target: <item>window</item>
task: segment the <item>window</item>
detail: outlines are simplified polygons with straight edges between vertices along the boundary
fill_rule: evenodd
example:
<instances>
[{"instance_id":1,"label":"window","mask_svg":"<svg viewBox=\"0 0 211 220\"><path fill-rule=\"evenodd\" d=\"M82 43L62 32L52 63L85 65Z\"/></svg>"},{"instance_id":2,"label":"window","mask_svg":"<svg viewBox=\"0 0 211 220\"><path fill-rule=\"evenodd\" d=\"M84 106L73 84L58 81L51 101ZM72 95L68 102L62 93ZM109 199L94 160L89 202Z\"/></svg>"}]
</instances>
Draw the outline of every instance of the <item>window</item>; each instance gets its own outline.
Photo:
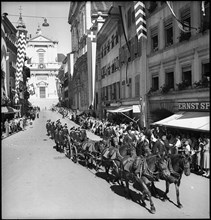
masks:
<instances>
[{"instance_id":1,"label":"window","mask_svg":"<svg viewBox=\"0 0 211 220\"><path fill-rule=\"evenodd\" d=\"M184 25L191 26L190 10L190 9L191 8L187 8L181 11L181 21ZM191 27L185 27L183 28L187 31L191 31L190 28Z\"/></svg>"},{"instance_id":2,"label":"window","mask_svg":"<svg viewBox=\"0 0 211 220\"><path fill-rule=\"evenodd\" d=\"M114 35L112 35L111 42L111 48L115 47L114 46Z\"/></svg>"},{"instance_id":3,"label":"window","mask_svg":"<svg viewBox=\"0 0 211 220\"><path fill-rule=\"evenodd\" d=\"M120 99L120 82L117 82L116 85L116 98L117 100Z\"/></svg>"},{"instance_id":4,"label":"window","mask_svg":"<svg viewBox=\"0 0 211 220\"><path fill-rule=\"evenodd\" d=\"M185 31L185 32L181 30L180 41L181 42L186 40L190 40L189 39L191 36L191 28L190 30L191 23L190 12L190 8L185 8L187 9L183 9L181 12L181 22L186 26L183 26L183 28Z\"/></svg>"},{"instance_id":5,"label":"window","mask_svg":"<svg viewBox=\"0 0 211 220\"><path fill-rule=\"evenodd\" d=\"M140 91L140 75L137 75L135 78L135 97L139 97Z\"/></svg>"},{"instance_id":6,"label":"window","mask_svg":"<svg viewBox=\"0 0 211 220\"><path fill-rule=\"evenodd\" d=\"M189 66L187 67L183 67L182 70L182 81L185 81L187 84L187 86L191 86L192 84L192 78L191 67Z\"/></svg>"},{"instance_id":7,"label":"window","mask_svg":"<svg viewBox=\"0 0 211 220\"><path fill-rule=\"evenodd\" d=\"M125 96L125 81L126 80L122 81L122 97L124 100Z\"/></svg>"},{"instance_id":8,"label":"window","mask_svg":"<svg viewBox=\"0 0 211 220\"><path fill-rule=\"evenodd\" d=\"M40 98L46 98L45 87L40 87Z\"/></svg>"},{"instance_id":9,"label":"window","mask_svg":"<svg viewBox=\"0 0 211 220\"><path fill-rule=\"evenodd\" d=\"M210 63L203 63L202 66L202 76L205 75L203 76L209 77L210 75Z\"/></svg>"},{"instance_id":10,"label":"window","mask_svg":"<svg viewBox=\"0 0 211 220\"><path fill-rule=\"evenodd\" d=\"M107 50L106 46L107 47L105 43L104 46L104 57L106 54Z\"/></svg>"},{"instance_id":11,"label":"window","mask_svg":"<svg viewBox=\"0 0 211 220\"><path fill-rule=\"evenodd\" d=\"M152 87L153 91L157 91L159 88L159 77L157 76L153 76L152 79Z\"/></svg>"},{"instance_id":12,"label":"window","mask_svg":"<svg viewBox=\"0 0 211 220\"><path fill-rule=\"evenodd\" d=\"M105 89L106 90L105 93L105 100L108 100L108 86L106 86Z\"/></svg>"},{"instance_id":13,"label":"window","mask_svg":"<svg viewBox=\"0 0 211 220\"><path fill-rule=\"evenodd\" d=\"M112 61L111 70L112 68L111 72L114 73L115 71L115 66L114 61Z\"/></svg>"},{"instance_id":14,"label":"window","mask_svg":"<svg viewBox=\"0 0 211 220\"><path fill-rule=\"evenodd\" d=\"M101 53L101 58L103 58L104 54L103 48L102 46Z\"/></svg>"},{"instance_id":15,"label":"window","mask_svg":"<svg viewBox=\"0 0 211 220\"><path fill-rule=\"evenodd\" d=\"M158 28L156 27L152 29L151 30L151 43L152 51L154 51L154 52L158 50Z\"/></svg>"},{"instance_id":16,"label":"window","mask_svg":"<svg viewBox=\"0 0 211 220\"><path fill-rule=\"evenodd\" d=\"M39 64L43 64L44 62L44 53L40 53L38 54L39 58Z\"/></svg>"},{"instance_id":17,"label":"window","mask_svg":"<svg viewBox=\"0 0 211 220\"><path fill-rule=\"evenodd\" d=\"M129 81L129 98L133 97L132 96L132 78L129 78L128 83Z\"/></svg>"},{"instance_id":18,"label":"window","mask_svg":"<svg viewBox=\"0 0 211 220\"><path fill-rule=\"evenodd\" d=\"M173 44L173 28L172 19L173 18L169 19L167 21L166 20L164 24L165 34L165 46L167 47Z\"/></svg>"},{"instance_id":19,"label":"window","mask_svg":"<svg viewBox=\"0 0 211 220\"><path fill-rule=\"evenodd\" d=\"M208 1L204 1L204 14L202 9L201 12L202 10L202 20L201 31L203 32L208 29L210 29L210 10L209 3Z\"/></svg>"},{"instance_id":20,"label":"window","mask_svg":"<svg viewBox=\"0 0 211 220\"><path fill-rule=\"evenodd\" d=\"M109 76L111 72L110 69L110 64L108 64L107 69L107 73Z\"/></svg>"},{"instance_id":21,"label":"window","mask_svg":"<svg viewBox=\"0 0 211 220\"><path fill-rule=\"evenodd\" d=\"M170 88L174 88L174 72L166 72L166 85Z\"/></svg>"},{"instance_id":22,"label":"window","mask_svg":"<svg viewBox=\"0 0 211 220\"><path fill-rule=\"evenodd\" d=\"M110 50L110 40L108 40L107 47L107 52L111 51Z\"/></svg>"},{"instance_id":23,"label":"window","mask_svg":"<svg viewBox=\"0 0 211 220\"><path fill-rule=\"evenodd\" d=\"M118 38L118 32L116 32L116 37L115 35L116 40L115 44L118 44L119 39Z\"/></svg>"}]
</instances>

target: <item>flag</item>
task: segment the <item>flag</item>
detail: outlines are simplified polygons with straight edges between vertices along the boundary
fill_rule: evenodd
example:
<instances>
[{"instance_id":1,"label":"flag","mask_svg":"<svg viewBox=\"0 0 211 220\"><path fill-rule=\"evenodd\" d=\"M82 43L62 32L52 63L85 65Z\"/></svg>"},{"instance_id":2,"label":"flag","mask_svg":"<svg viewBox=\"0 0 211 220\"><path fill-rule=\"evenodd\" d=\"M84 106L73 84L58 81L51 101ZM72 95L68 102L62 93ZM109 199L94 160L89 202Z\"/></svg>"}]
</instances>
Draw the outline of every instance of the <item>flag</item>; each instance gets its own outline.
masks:
<instances>
[{"instance_id":1,"label":"flag","mask_svg":"<svg viewBox=\"0 0 211 220\"><path fill-rule=\"evenodd\" d=\"M27 89L30 95L34 95L35 93L35 88L33 83L30 84L30 86L29 84Z\"/></svg>"},{"instance_id":2,"label":"flag","mask_svg":"<svg viewBox=\"0 0 211 220\"><path fill-rule=\"evenodd\" d=\"M6 97L6 98L8 97L7 86L6 66L7 66L7 47L6 43L5 32L3 24L1 24L1 70L3 85L1 92L2 97Z\"/></svg>"},{"instance_id":3,"label":"flag","mask_svg":"<svg viewBox=\"0 0 211 220\"><path fill-rule=\"evenodd\" d=\"M205 13L205 1L202 1L202 6L201 4L203 15L203 16L207 15Z\"/></svg>"},{"instance_id":4,"label":"flag","mask_svg":"<svg viewBox=\"0 0 211 220\"><path fill-rule=\"evenodd\" d=\"M91 41L92 42L96 42L96 31L90 30L87 31L87 36Z\"/></svg>"},{"instance_id":5,"label":"flag","mask_svg":"<svg viewBox=\"0 0 211 220\"><path fill-rule=\"evenodd\" d=\"M96 79L95 75L96 67L96 51L97 41L96 37L97 33L97 30L87 30L87 52L88 70L88 77L89 85L91 85L89 89L89 94L91 94L89 97L89 107L90 105L94 106L95 94L95 83Z\"/></svg>"},{"instance_id":6,"label":"flag","mask_svg":"<svg viewBox=\"0 0 211 220\"><path fill-rule=\"evenodd\" d=\"M138 38L138 40L142 37L147 38L147 34L146 21L145 4L141 1L134 1L135 17L136 30Z\"/></svg>"}]
</instances>

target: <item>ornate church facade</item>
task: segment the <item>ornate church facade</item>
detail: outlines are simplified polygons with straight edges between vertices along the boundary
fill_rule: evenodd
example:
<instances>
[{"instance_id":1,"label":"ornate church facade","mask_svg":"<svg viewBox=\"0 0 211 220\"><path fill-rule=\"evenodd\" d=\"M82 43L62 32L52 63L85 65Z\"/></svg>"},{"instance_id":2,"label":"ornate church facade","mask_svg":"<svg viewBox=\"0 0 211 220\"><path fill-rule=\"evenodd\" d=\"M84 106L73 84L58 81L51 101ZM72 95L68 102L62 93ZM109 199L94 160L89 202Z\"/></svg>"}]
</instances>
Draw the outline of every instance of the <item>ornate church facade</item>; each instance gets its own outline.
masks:
<instances>
[{"instance_id":1,"label":"ornate church facade","mask_svg":"<svg viewBox=\"0 0 211 220\"><path fill-rule=\"evenodd\" d=\"M57 77L58 73L58 70L61 65L62 60L58 60L61 58L57 52L58 41L54 41L42 35L40 30L35 37L28 39L26 49L26 53L29 58L26 65L30 68L31 72L31 76L29 80L28 79L28 84L30 95L29 101L35 106L38 106L42 109L46 109L50 108L53 104L57 104L59 100L58 99L58 93L60 85L59 81Z\"/></svg>"}]
</instances>

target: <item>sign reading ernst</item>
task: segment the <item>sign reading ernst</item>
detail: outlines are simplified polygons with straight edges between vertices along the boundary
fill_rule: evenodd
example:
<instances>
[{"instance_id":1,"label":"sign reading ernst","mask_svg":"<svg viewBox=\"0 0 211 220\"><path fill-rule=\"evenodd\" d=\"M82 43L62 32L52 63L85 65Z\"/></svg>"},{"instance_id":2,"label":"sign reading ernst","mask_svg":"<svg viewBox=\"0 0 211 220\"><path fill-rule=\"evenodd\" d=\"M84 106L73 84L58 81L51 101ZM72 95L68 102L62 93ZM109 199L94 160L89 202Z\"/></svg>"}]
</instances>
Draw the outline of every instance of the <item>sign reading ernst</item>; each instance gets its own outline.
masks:
<instances>
[{"instance_id":1,"label":"sign reading ernst","mask_svg":"<svg viewBox=\"0 0 211 220\"><path fill-rule=\"evenodd\" d=\"M210 103L208 102L179 102L178 105L178 110L189 111L209 111L210 109Z\"/></svg>"}]
</instances>

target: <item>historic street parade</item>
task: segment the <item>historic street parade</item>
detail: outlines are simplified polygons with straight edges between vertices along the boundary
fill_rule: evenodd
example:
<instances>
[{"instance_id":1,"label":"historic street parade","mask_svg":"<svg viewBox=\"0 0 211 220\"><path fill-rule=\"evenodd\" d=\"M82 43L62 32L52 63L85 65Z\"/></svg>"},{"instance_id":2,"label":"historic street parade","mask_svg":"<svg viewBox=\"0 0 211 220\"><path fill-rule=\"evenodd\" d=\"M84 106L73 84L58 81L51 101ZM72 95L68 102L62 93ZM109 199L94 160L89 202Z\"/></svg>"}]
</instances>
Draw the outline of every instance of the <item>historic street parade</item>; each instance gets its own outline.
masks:
<instances>
[{"instance_id":1,"label":"historic street parade","mask_svg":"<svg viewBox=\"0 0 211 220\"><path fill-rule=\"evenodd\" d=\"M109 218L132 219L192 219L210 219L210 95L209 44L210 3L206 1L135 1L113 2L108 1L54 2L10 2L5 1L0 3L2 9L1 32L1 111L2 193L2 219L105 219Z\"/></svg>"}]
</instances>

